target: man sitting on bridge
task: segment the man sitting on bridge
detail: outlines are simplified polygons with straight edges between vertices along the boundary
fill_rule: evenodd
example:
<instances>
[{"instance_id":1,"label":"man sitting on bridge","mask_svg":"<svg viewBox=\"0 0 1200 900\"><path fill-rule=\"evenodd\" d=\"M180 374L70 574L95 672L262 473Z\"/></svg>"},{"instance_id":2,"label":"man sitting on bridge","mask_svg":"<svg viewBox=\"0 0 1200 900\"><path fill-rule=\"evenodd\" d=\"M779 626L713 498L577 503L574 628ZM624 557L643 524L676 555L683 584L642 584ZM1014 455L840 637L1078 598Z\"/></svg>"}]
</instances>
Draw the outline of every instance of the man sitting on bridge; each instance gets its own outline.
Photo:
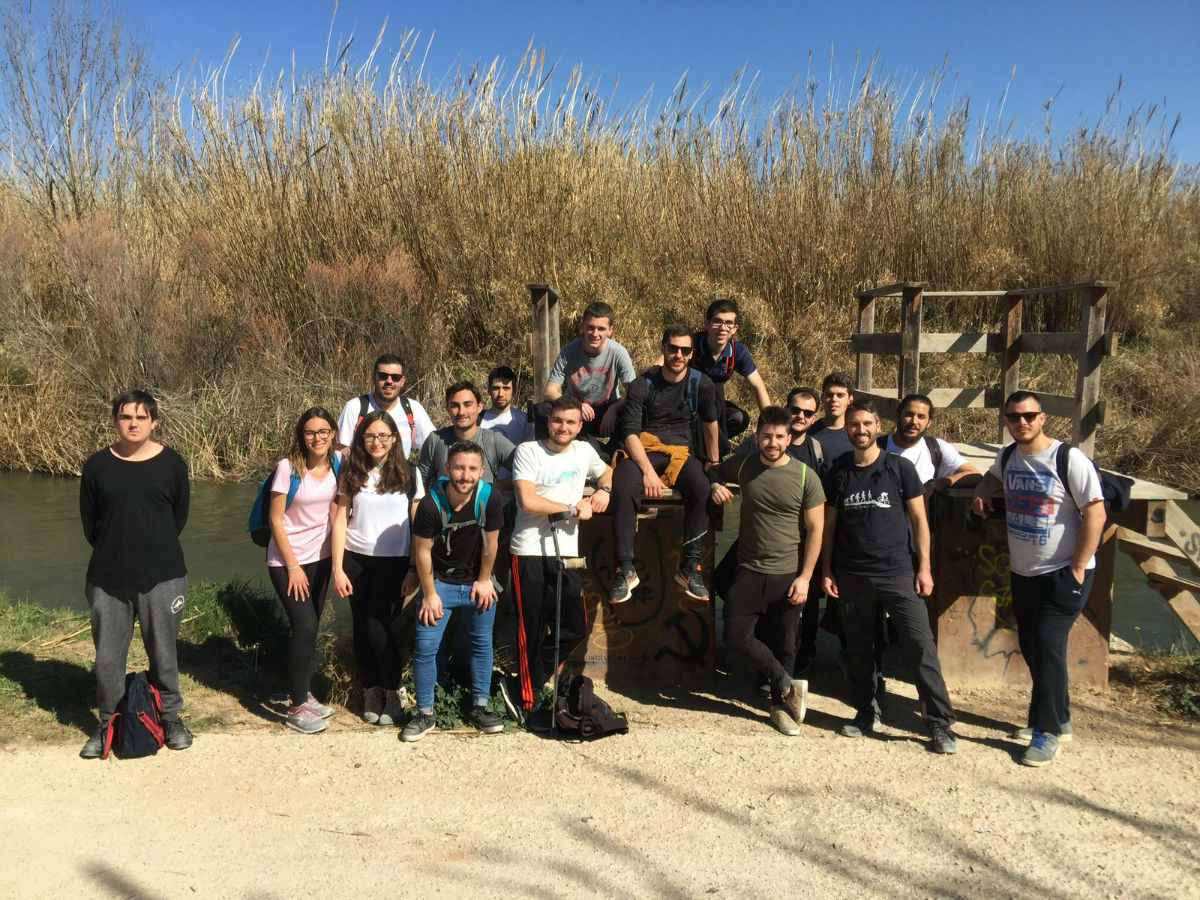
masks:
<instances>
[{"instance_id":1,"label":"man sitting on bridge","mask_svg":"<svg viewBox=\"0 0 1200 900\"><path fill-rule=\"evenodd\" d=\"M629 600L640 581L634 565L635 519L644 499L659 499L670 487L679 491L684 501L684 538L681 568L675 579L693 599L708 600L708 592L700 572L701 542L708 528L709 481L697 452L701 442L707 459L718 460L717 391L710 378L688 365L693 350L692 335L688 327L677 323L664 329L662 340L663 366L631 382L621 424L622 448L614 454L613 493L611 507L616 568L610 600L615 604Z\"/></svg>"}]
</instances>

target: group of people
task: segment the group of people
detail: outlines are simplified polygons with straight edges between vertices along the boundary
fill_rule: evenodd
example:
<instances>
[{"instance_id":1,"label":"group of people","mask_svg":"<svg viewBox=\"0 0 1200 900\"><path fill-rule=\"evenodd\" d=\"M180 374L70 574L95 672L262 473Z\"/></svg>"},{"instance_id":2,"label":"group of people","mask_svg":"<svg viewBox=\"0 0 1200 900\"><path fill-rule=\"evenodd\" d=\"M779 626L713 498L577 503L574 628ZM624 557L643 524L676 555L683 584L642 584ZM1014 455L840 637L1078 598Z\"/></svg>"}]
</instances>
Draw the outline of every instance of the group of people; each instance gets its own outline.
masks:
<instances>
[{"instance_id":1,"label":"group of people","mask_svg":"<svg viewBox=\"0 0 1200 900\"><path fill-rule=\"evenodd\" d=\"M783 734L798 735L808 701L805 674L814 656L821 594L839 619L853 717L840 728L850 738L878 729L881 652L890 628L912 672L934 752L955 753L954 717L923 598L933 592L926 501L936 491L975 484L974 510L983 516L999 489L1005 495L1020 646L1034 677L1023 762L1044 766L1071 735L1065 654L1067 633L1086 601L1104 514L1096 471L1084 454L1046 436L1037 395L1018 391L1004 407L1014 444L1000 452L986 476L974 469L951 444L926 433L936 412L928 396L913 394L900 400L894 433L884 435L874 403L855 399L853 379L834 371L819 390L799 386L777 407L737 333L739 309L731 299L710 304L704 331L671 324L662 333L661 356L639 375L626 349L613 339L615 313L607 303L590 303L583 312L580 336L562 347L531 416L512 404L516 374L503 365L487 375L488 403L473 382L455 382L443 394L449 425L438 430L420 403L406 396L403 358L385 353L374 362L371 392L348 400L337 417L319 406L300 413L288 451L269 478L269 577L289 619L287 726L305 734L323 731L333 710L310 693L318 626L328 586L349 602L366 722L399 726L409 702L401 682L409 644L397 627L411 603L411 663L416 695L400 740L417 741L435 727L434 693L451 613L462 616L453 650L469 658L471 725L486 734L502 731L504 722L490 710L496 606L506 596L515 618L515 671L499 673L500 690L510 715L530 730L549 730L552 718L540 691L587 633L580 573L561 561L578 555L579 523L606 512L610 517L615 568L608 600L626 604L640 587L634 552L637 512L672 489L684 503L678 587L698 601L709 600L709 581L723 598L724 640L761 674L771 722ZM101 756L105 725L119 703L134 616L141 620L152 680L162 696L165 744L183 750L193 738L181 720L175 642L186 594L186 571L178 539L188 508L188 469L178 454L153 440L158 406L148 393L130 390L112 401L117 441L87 459L81 485L81 515L93 552L88 574L100 725L80 755ZM741 500L737 543L713 574L701 568L703 542L714 508L733 499L735 485ZM743 438L752 417L724 395L733 375L743 376L759 407L754 432Z\"/></svg>"}]
</instances>

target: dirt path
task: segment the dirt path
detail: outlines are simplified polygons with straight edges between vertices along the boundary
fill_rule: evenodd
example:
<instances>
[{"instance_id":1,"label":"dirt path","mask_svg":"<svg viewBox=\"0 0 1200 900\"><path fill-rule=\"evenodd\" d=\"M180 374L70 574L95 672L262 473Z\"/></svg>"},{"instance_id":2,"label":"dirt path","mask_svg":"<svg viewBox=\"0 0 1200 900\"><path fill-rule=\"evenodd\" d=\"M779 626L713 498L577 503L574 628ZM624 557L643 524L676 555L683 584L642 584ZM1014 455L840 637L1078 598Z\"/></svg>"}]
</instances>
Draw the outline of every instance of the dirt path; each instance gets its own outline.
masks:
<instances>
[{"instance_id":1,"label":"dirt path","mask_svg":"<svg viewBox=\"0 0 1200 900\"><path fill-rule=\"evenodd\" d=\"M889 683L901 695L890 699L885 737L851 742L832 731L845 706L817 696L803 736L791 740L773 733L756 710L721 697L690 694L662 707L607 694L631 714L631 734L591 744L558 744L521 732L495 737L435 733L417 745L400 745L394 729L371 729L342 710L324 735L303 737L255 720L221 733L200 733L192 750L134 762L84 762L75 757L78 743L0 748L0 838L10 864L0 884L2 896L255 897L347 896L361 893L510 896L783 896L804 888L887 896L1200 896L1200 728L1167 724L1136 698L1115 694L1078 697L1073 711L1077 738L1051 767L1035 771L1015 764L1016 745L1004 739L1005 727L1024 700L1014 693L958 695L960 753L948 759L924 751L910 685Z\"/></svg>"}]
</instances>

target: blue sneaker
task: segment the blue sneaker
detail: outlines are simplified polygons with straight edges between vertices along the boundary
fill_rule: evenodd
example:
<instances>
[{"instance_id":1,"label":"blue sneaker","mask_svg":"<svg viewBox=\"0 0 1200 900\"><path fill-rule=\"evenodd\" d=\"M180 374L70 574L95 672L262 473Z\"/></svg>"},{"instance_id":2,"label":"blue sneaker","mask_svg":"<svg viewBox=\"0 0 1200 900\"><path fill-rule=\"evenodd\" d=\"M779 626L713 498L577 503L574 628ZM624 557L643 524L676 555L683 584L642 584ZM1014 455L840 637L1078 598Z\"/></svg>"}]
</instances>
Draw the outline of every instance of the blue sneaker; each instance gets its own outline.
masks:
<instances>
[{"instance_id":1,"label":"blue sneaker","mask_svg":"<svg viewBox=\"0 0 1200 900\"><path fill-rule=\"evenodd\" d=\"M1031 743L1022 756L1021 763L1027 766L1038 767L1049 765L1056 755L1059 747L1059 737L1033 729Z\"/></svg>"}]
</instances>

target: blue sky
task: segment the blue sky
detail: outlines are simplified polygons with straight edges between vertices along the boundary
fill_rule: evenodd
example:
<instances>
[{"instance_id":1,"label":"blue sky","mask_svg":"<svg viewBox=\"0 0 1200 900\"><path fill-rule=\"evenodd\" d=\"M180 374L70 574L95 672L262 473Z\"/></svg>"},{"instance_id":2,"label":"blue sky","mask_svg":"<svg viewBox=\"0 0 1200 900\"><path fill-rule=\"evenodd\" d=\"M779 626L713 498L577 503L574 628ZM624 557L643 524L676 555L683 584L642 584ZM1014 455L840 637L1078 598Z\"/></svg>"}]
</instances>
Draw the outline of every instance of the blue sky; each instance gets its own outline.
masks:
<instances>
[{"instance_id":1,"label":"blue sky","mask_svg":"<svg viewBox=\"0 0 1200 900\"><path fill-rule=\"evenodd\" d=\"M1007 86L1003 120L1019 136L1041 136L1049 99L1057 139L1079 125L1096 123L1120 83L1120 91L1108 121L1118 127L1139 104L1165 110L1169 123L1182 116L1171 149L1184 164L1200 163L1200 86L1191 61L1200 35L1200 2L963 2L827 3L737 2L585 3L467 2L426 3L341 0L333 25L334 45L354 34L353 54L364 55L386 17L389 25L380 51L391 56L405 27L419 31L423 44L432 37L425 72L436 81L456 68L499 56L514 65L532 37L564 76L576 64L606 95L618 78L617 100L628 104L652 89L652 102L665 101L686 69L690 90L706 82L715 97L741 67L758 76L758 96L769 103L797 79L812 74L823 86L831 80L850 86L857 65L878 52L877 72L908 85L944 65L948 80L942 92L970 96L972 113L993 122ZM303 0L206 0L109 0L152 50L160 70L218 64L235 34L240 40L228 84L251 81L266 59L268 73L290 68L293 51L300 69L321 69L333 4Z\"/></svg>"}]
</instances>

